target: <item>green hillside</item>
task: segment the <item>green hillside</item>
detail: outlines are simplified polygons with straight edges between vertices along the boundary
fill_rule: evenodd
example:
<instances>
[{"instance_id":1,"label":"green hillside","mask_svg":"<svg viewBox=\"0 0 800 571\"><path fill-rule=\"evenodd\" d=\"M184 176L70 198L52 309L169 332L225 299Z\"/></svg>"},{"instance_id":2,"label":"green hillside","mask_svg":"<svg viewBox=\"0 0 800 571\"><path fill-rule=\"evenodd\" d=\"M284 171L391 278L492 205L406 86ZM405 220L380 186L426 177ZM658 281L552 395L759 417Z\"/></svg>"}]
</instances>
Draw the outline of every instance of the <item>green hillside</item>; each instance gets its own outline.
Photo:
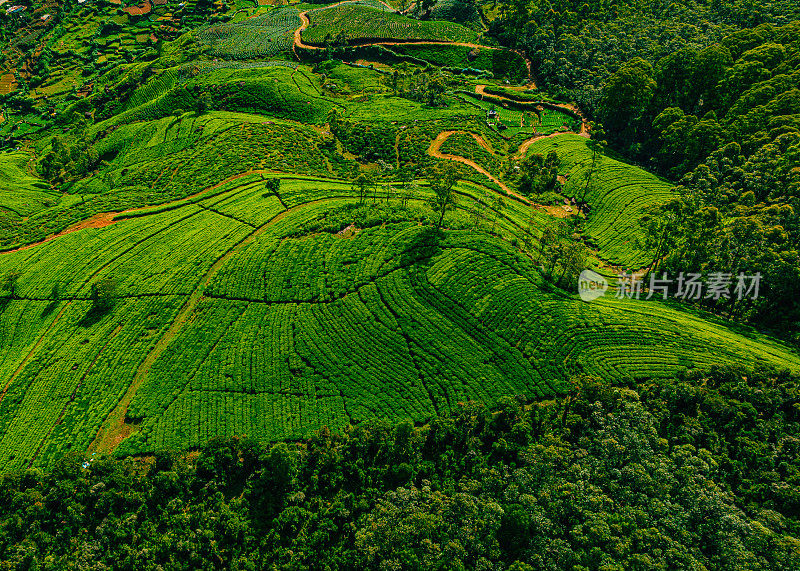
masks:
<instances>
[{"instance_id":1,"label":"green hillside","mask_svg":"<svg viewBox=\"0 0 800 571\"><path fill-rule=\"evenodd\" d=\"M4 382L1 408L3 466L45 465L71 449L108 449L118 436L133 434L117 449L122 453L151 452L160 448L196 446L215 436L245 434L270 440L302 437L321 426L340 427L374 417L423 419L454 410L457 403L473 398L492 404L505 393L537 398L563 393L572 374L591 374L610 379L669 377L683 368L730 363L761 363L798 370L800 357L759 334L745 336L686 312L654 302L610 300L589 304L549 288L532 262L499 239L471 231L466 200L449 216L448 229L440 235L417 221L427 219L424 186L404 209L398 200L360 207L349 185L319 180L284 180L276 196L256 174L168 207L129 213L106 228L81 230L29 249L0 256L0 276L12 268L19 272L15 298L3 304L5 354L0 369ZM90 286L110 279L115 285L111 306L100 305ZM505 216L502 225L514 230L513 218Z\"/></svg>"},{"instance_id":2,"label":"green hillside","mask_svg":"<svg viewBox=\"0 0 800 571\"><path fill-rule=\"evenodd\" d=\"M4 194L11 222L2 227L2 361L0 365L0 466L48 466L74 449L133 454L199 446L212 437L245 434L268 441L303 438L323 426L339 429L375 418L423 420L454 411L460 402L477 399L491 406L510 393L531 400L562 396L576 375L595 375L613 381L669 378L684 369L735 363L797 369L800 357L779 342L674 305L609 299L586 304L574 296L575 268L554 253L579 239L587 244L585 263L644 265L639 217L671 196L668 183L601 150L588 187L583 183L594 152L589 139L567 133L541 138L576 121L558 109L527 110L525 127L518 127L523 111L488 93L475 97L476 79L440 76L428 68L394 76L391 57L385 64L240 60L281 55L252 50L253 30L268 30L287 7L196 32L213 58L176 62L178 50L195 45L190 37L166 44L160 59L117 66L96 79L100 87L80 101L64 101L58 134L33 137L40 179L32 175L29 154L7 154L7 177L20 189ZM557 201L586 189L591 211L585 220L516 195L507 171L522 142L528 155L556 152L565 184ZM430 169L453 163L459 180L439 232ZM453 81L453 91L435 91L440 81ZM547 232L561 236L560 243L545 245ZM12 213L12 204L27 204L29 211ZM499 109L499 120L487 121L488 110Z\"/></svg>"},{"instance_id":3,"label":"green hillside","mask_svg":"<svg viewBox=\"0 0 800 571\"><path fill-rule=\"evenodd\" d=\"M645 237L640 220L656 207L666 202L675 196L670 183L638 167L613 158L602 152L592 170L593 151L589 139L575 135L565 135L538 141L531 145L528 152L546 154L554 150L560 158L559 172L565 175L564 194L586 200L592 209L586 221L586 238L598 248L604 258L616 264L633 268L639 268L651 262L642 248Z\"/></svg>"},{"instance_id":4,"label":"green hillside","mask_svg":"<svg viewBox=\"0 0 800 571\"><path fill-rule=\"evenodd\" d=\"M718 571L800 569L800 104L800 9L797 0L656 3L585 0L362 0L285 2L274 0L0 0L0 570L297 571L608 571L684 569Z\"/></svg>"}]
</instances>

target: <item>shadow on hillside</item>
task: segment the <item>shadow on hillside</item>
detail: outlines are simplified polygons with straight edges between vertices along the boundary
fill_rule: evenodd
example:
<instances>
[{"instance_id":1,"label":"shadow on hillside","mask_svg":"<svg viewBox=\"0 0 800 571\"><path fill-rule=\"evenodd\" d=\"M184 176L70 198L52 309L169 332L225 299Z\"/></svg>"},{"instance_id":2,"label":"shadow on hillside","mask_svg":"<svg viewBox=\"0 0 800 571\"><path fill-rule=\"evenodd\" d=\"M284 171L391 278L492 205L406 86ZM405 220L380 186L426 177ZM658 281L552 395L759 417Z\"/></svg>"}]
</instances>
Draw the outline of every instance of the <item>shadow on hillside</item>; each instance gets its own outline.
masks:
<instances>
[{"instance_id":1,"label":"shadow on hillside","mask_svg":"<svg viewBox=\"0 0 800 571\"><path fill-rule=\"evenodd\" d=\"M41 317L45 317L51 314L60 303L62 301L58 299L53 299L42 309Z\"/></svg>"},{"instance_id":2,"label":"shadow on hillside","mask_svg":"<svg viewBox=\"0 0 800 571\"><path fill-rule=\"evenodd\" d=\"M440 242L442 235L441 231L434 227L426 227L412 238L400 254L399 262L401 267L408 267L417 264L425 264L429 263L430 259L441 252Z\"/></svg>"},{"instance_id":3,"label":"shadow on hillside","mask_svg":"<svg viewBox=\"0 0 800 571\"><path fill-rule=\"evenodd\" d=\"M78 322L78 326L83 327L90 327L96 324L103 319L104 316L110 312L113 307L113 302L109 302L102 304L93 304L83 318Z\"/></svg>"}]
</instances>

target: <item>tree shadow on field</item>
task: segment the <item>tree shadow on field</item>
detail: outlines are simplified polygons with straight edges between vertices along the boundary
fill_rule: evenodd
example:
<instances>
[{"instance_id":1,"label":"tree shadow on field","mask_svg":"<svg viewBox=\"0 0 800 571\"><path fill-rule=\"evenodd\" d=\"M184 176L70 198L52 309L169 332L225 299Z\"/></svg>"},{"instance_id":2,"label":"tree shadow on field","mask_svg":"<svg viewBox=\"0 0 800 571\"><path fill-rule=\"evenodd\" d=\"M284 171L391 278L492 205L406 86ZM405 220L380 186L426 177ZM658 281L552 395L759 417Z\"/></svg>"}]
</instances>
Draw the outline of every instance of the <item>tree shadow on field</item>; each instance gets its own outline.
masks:
<instances>
[{"instance_id":1,"label":"tree shadow on field","mask_svg":"<svg viewBox=\"0 0 800 571\"><path fill-rule=\"evenodd\" d=\"M54 299L47 303L49 304L42 309L41 317L45 317L51 314L60 303L62 301L58 299Z\"/></svg>"},{"instance_id":2,"label":"tree shadow on field","mask_svg":"<svg viewBox=\"0 0 800 571\"><path fill-rule=\"evenodd\" d=\"M89 310L82 320L77 324L82 327L88 327L93 325L100 321L113 307L115 303L115 295L117 284L113 277L106 277L91 285L91 290L90 299L92 304Z\"/></svg>"},{"instance_id":3,"label":"tree shadow on field","mask_svg":"<svg viewBox=\"0 0 800 571\"><path fill-rule=\"evenodd\" d=\"M113 303L106 303L102 304L93 304L83 318L78 322L78 326L83 327L90 327L96 324L104 318L110 311L113 307Z\"/></svg>"},{"instance_id":4,"label":"tree shadow on field","mask_svg":"<svg viewBox=\"0 0 800 571\"><path fill-rule=\"evenodd\" d=\"M418 264L428 264L432 258L441 252L440 241L443 233L438 229L434 227L426 227L412 238L400 254L399 263L401 267L408 267Z\"/></svg>"},{"instance_id":5,"label":"tree shadow on field","mask_svg":"<svg viewBox=\"0 0 800 571\"><path fill-rule=\"evenodd\" d=\"M42 310L41 317L45 317L51 314L60 303L61 302L60 289L60 284L57 282L55 282L52 287L50 297L50 301L46 307Z\"/></svg>"}]
</instances>

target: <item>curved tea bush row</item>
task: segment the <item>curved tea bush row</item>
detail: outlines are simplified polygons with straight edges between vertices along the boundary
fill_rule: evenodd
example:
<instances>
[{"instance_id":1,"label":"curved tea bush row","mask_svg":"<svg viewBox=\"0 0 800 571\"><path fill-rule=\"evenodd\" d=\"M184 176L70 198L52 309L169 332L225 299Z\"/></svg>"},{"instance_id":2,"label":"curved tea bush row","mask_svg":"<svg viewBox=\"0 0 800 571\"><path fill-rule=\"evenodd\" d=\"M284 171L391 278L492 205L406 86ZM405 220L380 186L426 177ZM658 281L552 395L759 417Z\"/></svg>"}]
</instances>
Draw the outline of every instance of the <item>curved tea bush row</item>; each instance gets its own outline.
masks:
<instances>
[{"instance_id":1,"label":"curved tea bush row","mask_svg":"<svg viewBox=\"0 0 800 571\"><path fill-rule=\"evenodd\" d=\"M117 295L189 294L201 274L219 257L254 229L248 224L192 204L188 204L175 210L150 217L120 221L105 229L86 229L22 252L0 256L0 276L13 269L20 274L16 294L22 298L49 299L53 298L53 288L57 285L57 298L90 297L90 284L104 277L113 278L117 284ZM76 250L86 252L83 256L73 255Z\"/></svg>"},{"instance_id":2,"label":"curved tea bush row","mask_svg":"<svg viewBox=\"0 0 800 571\"><path fill-rule=\"evenodd\" d=\"M596 171L589 180L586 198L592 209L586 222L586 235L598 248L604 258L621 265L638 268L650 262L641 246L644 235L639 221L649 209L665 202L673 196L670 184L638 167L620 162L601 153L597 163ZM566 134L561 136L539 140L530 145L528 152L546 154L551 151L557 151L560 161L560 172L568 178L563 192L568 196L582 197L592 161L592 152L587 138Z\"/></svg>"},{"instance_id":3,"label":"curved tea bush row","mask_svg":"<svg viewBox=\"0 0 800 571\"><path fill-rule=\"evenodd\" d=\"M147 83L136 90L127 101L122 111L126 111L137 107L162 96L174 87L179 78L180 72L179 68L169 68L158 75L148 80Z\"/></svg>"},{"instance_id":4,"label":"curved tea bush row","mask_svg":"<svg viewBox=\"0 0 800 571\"><path fill-rule=\"evenodd\" d=\"M669 376L682 367L758 360L799 368L800 359L762 337L747 339L723 328L653 302L602 301L593 304L543 291L532 263L517 255L503 243L476 232L451 231L436 239L426 227L403 224L363 230L350 239L326 234L289 238L276 226L229 259L211 285L195 316L157 362L129 409L130 421L141 422L141 430L122 445L125 452L145 451L167 446L192 445L217 434L229 434L244 421L247 435L269 438L295 438L322 424L340 426L375 416L423 418L471 397L493 402L501 393L543 397L564 390L570 374L585 373L619 379ZM302 210L285 220L290 227L298 224ZM734 340L717 351L720 337Z\"/></svg>"},{"instance_id":5,"label":"curved tea bush row","mask_svg":"<svg viewBox=\"0 0 800 571\"><path fill-rule=\"evenodd\" d=\"M68 195L57 204L37 212L24 221L12 214L6 215L7 226L0 208L0 249L38 241L102 212L120 211L165 203L196 194L234 176L253 170L270 170L283 173L300 172L320 176L347 176L355 163L336 153L330 139L311 126L249 114L215 111L200 115L188 113L152 121L115 125L104 122L92 128L93 146L101 162L96 173L71 185ZM304 100L298 98L298 109ZM307 105L301 112L309 113Z\"/></svg>"}]
</instances>

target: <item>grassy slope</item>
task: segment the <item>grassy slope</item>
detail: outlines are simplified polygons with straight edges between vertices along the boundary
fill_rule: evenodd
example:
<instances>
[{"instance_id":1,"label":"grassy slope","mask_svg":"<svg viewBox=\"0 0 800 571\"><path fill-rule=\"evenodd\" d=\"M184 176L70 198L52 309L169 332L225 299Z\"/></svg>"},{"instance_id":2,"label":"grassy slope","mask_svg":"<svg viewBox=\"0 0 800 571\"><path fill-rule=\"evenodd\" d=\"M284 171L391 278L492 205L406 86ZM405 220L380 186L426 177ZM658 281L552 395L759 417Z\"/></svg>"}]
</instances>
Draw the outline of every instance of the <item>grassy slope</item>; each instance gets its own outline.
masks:
<instances>
[{"instance_id":1,"label":"grassy slope","mask_svg":"<svg viewBox=\"0 0 800 571\"><path fill-rule=\"evenodd\" d=\"M639 245L644 236L638 221L649 208L667 201L672 197L671 184L640 168L603 155L599 158L596 172L590 180L586 198L592 209L586 224L586 235L599 249L603 257L614 263L636 268L646 265L650 261ZM560 172L567 177L564 192L566 196L582 197L592 160L592 153L589 140L578 135L562 135L557 137L543 139L532 144L527 152L545 154L553 150L557 152L561 161Z\"/></svg>"},{"instance_id":2,"label":"grassy slope","mask_svg":"<svg viewBox=\"0 0 800 571\"><path fill-rule=\"evenodd\" d=\"M9 153L0 153L0 204L0 217L3 213L23 217L27 217L46 208L59 201L59 195L51 191L48 184L28 173L26 166L31 157L25 152L11 152Z\"/></svg>"},{"instance_id":3,"label":"grassy slope","mask_svg":"<svg viewBox=\"0 0 800 571\"><path fill-rule=\"evenodd\" d=\"M5 352L0 363L0 377L9 387L0 404L2 465L46 464L73 447L85 449L135 377L140 379L128 413L141 430L120 448L129 452L195 445L216 434L244 433L270 439L300 436L321 425L338 426L374 415L421 419L471 397L491 402L508 393L540 397L562 390L571 374L583 372L614 378L666 376L685 366L761 361L800 370L800 358L760 335L745 336L657 303L608 300L590 304L543 289L532 264L501 241L468 229L461 214L448 215L448 230L438 243L428 243L425 227L401 220L362 231L350 239L333 236L343 223L330 209L352 201L349 185L313 180L283 181L280 200L268 194L257 176L207 193L170 210L115 223L107 228L83 230L28 250L0 256L0 274L13 267L20 269L19 300L8 301L0 315ZM109 314L91 315L88 285L104 276L118 281L117 300ZM143 360L151 352L155 358L145 376L136 376ZM173 320L192 298L191 310L176 324ZM413 204L422 204L429 192L421 187ZM477 193L476 187L461 186L461 193ZM513 219L500 222L513 231Z\"/></svg>"}]
</instances>

